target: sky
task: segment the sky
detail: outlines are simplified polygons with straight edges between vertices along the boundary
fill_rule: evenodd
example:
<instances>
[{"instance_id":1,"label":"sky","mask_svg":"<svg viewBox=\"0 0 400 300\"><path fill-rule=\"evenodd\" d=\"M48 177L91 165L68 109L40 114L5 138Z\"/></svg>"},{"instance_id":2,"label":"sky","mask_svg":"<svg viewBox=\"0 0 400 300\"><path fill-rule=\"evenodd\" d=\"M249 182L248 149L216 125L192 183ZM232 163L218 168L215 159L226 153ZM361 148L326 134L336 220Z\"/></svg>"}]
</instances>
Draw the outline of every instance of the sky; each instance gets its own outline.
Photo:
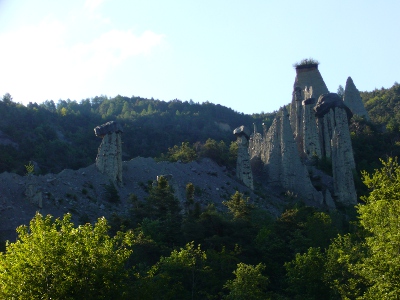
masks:
<instances>
[{"instance_id":1,"label":"sky","mask_svg":"<svg viewBox=\"0 0 400 300\"><path fill-rule=\"evenodd\" d=\"M10 92L14 102L26 104L33 102L41 103L47 100L80 100L102 95L152 98L167 101L175 99L202 103L207 101L225 106L246 114L276 111L291 101L295 72L293 64L305 58L314 58L320 62L319 69L329 90L335 93L339 85L345 86L346 79L350 75L359 91L369 91L383 87L388 88L400 79L400 17L400 0L340 0L331 1L265 0L141 0L0 0L0 96Z\"/></svg>"}]
</instances>

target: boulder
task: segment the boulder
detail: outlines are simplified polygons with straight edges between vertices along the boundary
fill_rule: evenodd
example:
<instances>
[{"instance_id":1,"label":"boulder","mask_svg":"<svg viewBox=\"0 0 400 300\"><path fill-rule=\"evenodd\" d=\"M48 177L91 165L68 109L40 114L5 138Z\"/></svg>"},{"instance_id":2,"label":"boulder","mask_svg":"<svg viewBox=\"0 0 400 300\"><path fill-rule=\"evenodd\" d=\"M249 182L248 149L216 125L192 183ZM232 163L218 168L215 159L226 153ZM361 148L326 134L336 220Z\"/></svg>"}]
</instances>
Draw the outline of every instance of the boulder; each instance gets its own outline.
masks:
<instances>
[{"instance_id":1,"label":"boulder","mask_svg":"<svg viewBox=\"0 0 400 300\"><path fill-rule=\"evenodd\" d=\"M103 138L105 135L113 133L113 132L118 133L122 133L123 131L122 126L118 123L114 121L110 121L102 125L95 127L94 130L96 136L99 137Z\"/></svg>"},{"instance_id":2,"label":"boulder","mask_svg":"<svg viewBox=\"0 0 400 300\"><path fill-rule=\"evenodd\" d=\"M322 118L326 114L332 109L336 107L345 109L347 116L348 120L350 120L353 115L353 114L350 109L346 106L338 94L334 93L327 93L329 94L324 94L319 97L316 105L314 109L315 113L318 118Z\"/></svg>"},{"instance_id":3,"label":"boulder","mask_svg":"<svg viewBox=\"0 0 400 300\"><path fill-rule=\"evenodd\" d=\"M248 139L249 139L251 134L249 129L245 126L244 125L237 127L233 132L233 133L235 136L239 136L243 135Z\"/></svg>"}]
</instances>

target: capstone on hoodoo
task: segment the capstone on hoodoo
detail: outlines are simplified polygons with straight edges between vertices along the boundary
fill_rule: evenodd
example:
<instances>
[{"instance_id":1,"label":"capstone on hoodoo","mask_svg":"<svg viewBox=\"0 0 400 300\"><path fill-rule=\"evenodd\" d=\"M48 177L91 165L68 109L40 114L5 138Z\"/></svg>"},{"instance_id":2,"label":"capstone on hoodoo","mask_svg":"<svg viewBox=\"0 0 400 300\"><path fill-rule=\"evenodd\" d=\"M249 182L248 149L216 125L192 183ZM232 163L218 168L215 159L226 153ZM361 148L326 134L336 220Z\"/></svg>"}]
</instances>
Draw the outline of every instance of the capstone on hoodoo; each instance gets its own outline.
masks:
<instances>
[{"instance_id":1,"label":"capstone on hoodoo","mask_svg":"<svg viewBox=\"0 0 400 300\"><path fill-rule=\"evenodd\" d=\"M241 126L236 128L233 132L237 139L238 151L237 158L236 175L245 185L251 189L254 189L252 171L250 162L249 147L249 143L250 133L249 129L245 126Z\"/></svg>"},{"instance_id":2,"label":"capstone on hoodoo","mask_svg":"<svg viewBox=\"0 0 400 300\"><path fill-rule=\"evenodd\" d=\"M121 125L114 121L112 121L104 124L95 128L94 127L95 135L102 138L102 143L98 149L98 153L96 159L96 167L100 172L109 176L110 180L118 184L122 184L122 149L121 134L123 131Z\"/></svg>"}]
</instances>

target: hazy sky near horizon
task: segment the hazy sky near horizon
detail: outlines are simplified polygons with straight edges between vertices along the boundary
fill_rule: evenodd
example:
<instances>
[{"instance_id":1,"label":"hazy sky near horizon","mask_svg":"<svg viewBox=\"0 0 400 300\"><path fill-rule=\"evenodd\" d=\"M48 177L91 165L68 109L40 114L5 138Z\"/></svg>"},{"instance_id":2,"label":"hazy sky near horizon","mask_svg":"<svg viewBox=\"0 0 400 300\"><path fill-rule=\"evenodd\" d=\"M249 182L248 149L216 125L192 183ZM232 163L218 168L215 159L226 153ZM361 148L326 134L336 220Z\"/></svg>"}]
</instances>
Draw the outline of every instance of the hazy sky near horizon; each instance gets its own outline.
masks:
<instances>
[{"instance_id":1,"label":"hazy sky near horizon","mask_svg":"<svg viewBox=\"0 0 400 300\"><path fill-rule=\"evenodd\" d=\"M376 88L391 87L395 81L399 81L400 59L400 43L398 38L400 26L400 1L340 0L331 1L213 0L192 1L186 0L71 0L65 1L43 0L0 0L0 95L10 92L15 102L25 103L64 99L79 100L102 95L113 97L119 94L123 96L137 96L168 101L174 99L220 104L247 114L273 111L290 102L295 74L292 64L304 58L312 57L320 62L319 69L330 92L336 92L339 85L344 85L350 75L359 91L370 91Z\"/></svg>"}]
</instances>

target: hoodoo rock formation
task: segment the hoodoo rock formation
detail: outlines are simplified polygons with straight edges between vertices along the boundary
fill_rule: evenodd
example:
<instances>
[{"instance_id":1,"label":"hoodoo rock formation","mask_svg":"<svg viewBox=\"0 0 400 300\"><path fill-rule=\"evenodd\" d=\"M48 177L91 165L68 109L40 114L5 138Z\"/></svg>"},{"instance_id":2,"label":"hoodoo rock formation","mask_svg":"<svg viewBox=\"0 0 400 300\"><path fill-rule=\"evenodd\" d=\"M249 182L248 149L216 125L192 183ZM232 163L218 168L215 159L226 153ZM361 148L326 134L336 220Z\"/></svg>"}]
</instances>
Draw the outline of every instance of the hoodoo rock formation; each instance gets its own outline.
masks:
<instances>
[{"instance_id":1,"label":"hoodoo rock formation","mask_svg":"<svg viewBox=\"0 0 400 300\"><path fill-rule=\"evenodd\" d=\"M307 168L301 161L297 147L290 124L289 114L284 106L279 112L268 131L260 142L256 144L252 142L249 148L252 160L259 156L264 165L264 171L266 175L267 184L274 186L281 186L286 190L294 193L308 200L312 200L315 204L323 204L323 198L322 193L317 191L312 185Z\"/></svg>"},{"instance_id":2,"label":"hoodoo rock formation","mask_svg":"<svg viewBox=\"0 0 400 300\"><path fill-rule=\"evenodd\" d=\"M109 176L110 180L118 184L122 184L122 149L121 134L123 131L121 126L116 122L112 121L104 124L95 128L94 127L95 135L102 138L102 142L98 150L98 153L96 159L96 167L100 172Z\"/></svg>"},{"instance_id":3,"label":"hoodoo rock formation","mask_svg":"<svg viewBox=\"0 0 400 300\"><path fill-rule=\"evenodd\" d=\"M362 101L362 99L359 92L354 83L351 77L348 77L346 83L343 100L346 105L347 105L354 115L356 115L367 118L365 119L369 121L369 116Z\"/></svg>"},{"instance_id":4,"label":"hoodoo rock formation","mask_svg":"<svg viewBox=\"0 0 400 300\"><path fill-rule=\"evenodd\" d=\"M323 150L322 157L331 159L334 182L334 194L337 202L343 205L353 205L357 203L357 198L354 184L353 173L355 166L354 158L348 124L353 114L337 94L329 93L331 94L322 95L318 100L317 104L314 108L318 119L318 125L320 136L320 141Z\"/></svg>"},{"instance_id":5,"label":"hoodoo rock formation","mask_svg":"<svg viewBox=\"0 0 400 300\"><path fill-rule=\"evenodd\" d=\"M349 108L337 94L329 93L316 64L296 66L296 75L292 97L290 116L285 108L281 109L268 131L264 131L263 135L254 131L250 139L249 149L253 170L261 161L266 184L279 186L318 204L324 203L330 210L338 205L342 206L353 205L357 203L357 197L354 184L353 173L355 169L355 165L349 129L349 122L355 112L363 116L365 110L358 91L349 77L346 86L347 98L353 106ZM332 162L333 185L332 183L322 187L318 185L318 191L314 188L308 172L313 172L315 158L326 160Z\"/></svg>"},{"instance_id":6,"label":"hoodoo rock formation","mask_svg":"<svg viewBox=\"0 0 400 300\"><path fill-rule=\"evenodd\" d=\"M250 132L248 128L244 126L240 126L233 131L233 133L237 138L238 152L237 159L236 176L248 187L252 189L254 188L253 183L253 179L251 167L250 162L249 148L249 144Z\"/></svg>"},{"instance_id":7,"label":"hoodoo rock formation","mask_svg":"<svg viewBox=\"0 0 400 300\"><path fill-rule=\"evenodd\" d=\"M335 128L340 127L338 130L344 134L347 133L345 137L348 137L348 144L352 154L352 149L348 123L352 116L352 114L350 110L344 103L338 95L334 93L331 93L320 96L316 105L314 108L318 124L319 138L322 151L322 157L332 157L332 149L331 142ZM354 163L354 158L352 158L352 159Z\"/></svg>"},{"instance_id":8,"label":"hoodoo rock formation","mask_svg":"<svg viewBox=\"0 0 400 300\"><path fill-rule=\"evenodd\" d=\"M294 91L292 97L291 107L290 114L290 121L294 134L295 138L297 142L302 139L299 135L301 134L301 130L302 114L302 101L309 98L313 98L318 99L320 95L324 94L329 93L328 89L318 69L318 64L311 64L309 65L301 65L296 67L296 75L294 85L293 87Z\"/></svg>"},{"instance_id":9,"label":"hoodoo rock formation","mask_svg":"<svg viewBox=\"0 0 400 300\"><path fill-rule=\"evenodd\" d=\"M321 145L319 141L319 135L316 121L315 116L314 107L316 103L316 98L309 98L302 101L303 110L302 121L302 138L301 142L302 150L307 156L307 157L311 157L315 155L321 158Z\"/></svg>"}]
</instances>

